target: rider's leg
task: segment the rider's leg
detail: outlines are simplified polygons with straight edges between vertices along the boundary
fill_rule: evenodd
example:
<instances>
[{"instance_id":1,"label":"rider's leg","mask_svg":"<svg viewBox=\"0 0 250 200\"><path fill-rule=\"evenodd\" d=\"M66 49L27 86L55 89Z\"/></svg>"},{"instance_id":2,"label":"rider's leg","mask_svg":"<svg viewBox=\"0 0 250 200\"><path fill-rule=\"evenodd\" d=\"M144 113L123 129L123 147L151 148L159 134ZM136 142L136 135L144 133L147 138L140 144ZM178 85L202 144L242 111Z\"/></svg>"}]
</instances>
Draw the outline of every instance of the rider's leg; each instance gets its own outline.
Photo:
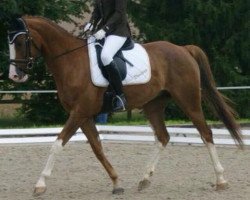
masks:
<instances>
[{"instance_id":1,"label":"rider's leg","mask_svg":"<svg viewBox=\"0 0 250 200\"><path fill-rule=\"evenodd\" d=\"M107 71L109 81L115 92L117 96L118 103L115 106L114 110L125 110L126 105L126 101L122 88L122 82L121 77L117 68L116 64L113 59L114 56L124 44L126 42L127 38L113 35L111 35L106 38L101 55L101 59L105 67L106 73Z\"/></svg>"},{"instance_id":2,"label":"rider's leg","mask_svg":"<svg viewBox=\"0 0 250 200\"><path fill-rule=\"evenodd\" d=\"M107 68L105 69L108 75L108 78L109 82L114 90L116 95L116 98L114 102L114 111L121 111L126 109L126 104L127 104L124 93L123 92L122 87L122 83L120 74L118 70L117 69L116 63L113 60L109 65L105 66Z\"/></svg>"}]
</instances>

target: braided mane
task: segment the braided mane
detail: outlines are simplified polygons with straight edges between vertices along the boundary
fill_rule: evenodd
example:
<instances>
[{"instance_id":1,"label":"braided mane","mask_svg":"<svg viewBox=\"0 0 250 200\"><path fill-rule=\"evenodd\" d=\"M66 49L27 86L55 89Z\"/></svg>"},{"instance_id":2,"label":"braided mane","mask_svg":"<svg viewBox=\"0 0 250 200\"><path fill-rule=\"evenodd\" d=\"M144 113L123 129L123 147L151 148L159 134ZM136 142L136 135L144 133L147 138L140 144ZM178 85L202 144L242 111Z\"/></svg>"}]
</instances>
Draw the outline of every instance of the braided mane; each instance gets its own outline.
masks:
<instances>
[{"instance_id":1,"label":"braided mane","mask_svg":"<svg viewBox=\"0 0 250 200\"><path fill-rule=\"evenodd\" d=\"M38 19L42 21L44 21L54 27L55 27L66 34L68 34L70 36L75 37L74 35L69 32L65 29L60 26L55 22L50 19L47 18L42 16L33 16L25 15L27 16L23 16L24 21L26 19Z\"/></svg>"}]
</instances>

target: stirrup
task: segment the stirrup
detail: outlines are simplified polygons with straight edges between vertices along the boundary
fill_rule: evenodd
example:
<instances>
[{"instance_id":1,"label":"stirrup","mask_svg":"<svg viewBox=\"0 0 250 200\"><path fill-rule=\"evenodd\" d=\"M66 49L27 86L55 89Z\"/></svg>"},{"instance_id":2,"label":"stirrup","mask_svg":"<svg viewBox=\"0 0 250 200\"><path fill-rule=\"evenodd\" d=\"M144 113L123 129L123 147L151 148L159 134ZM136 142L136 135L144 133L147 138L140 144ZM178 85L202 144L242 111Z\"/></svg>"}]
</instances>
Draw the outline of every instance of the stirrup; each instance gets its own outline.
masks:
<instances>
[{"instance_id":1,"label":"stirrup","mask_svg":"<svg viewBox=\"0 0 250 200\"><path fill-rule=\"evenodd\" d=\"M125 111L126 109L126 100L124 96L122 97L118 95L116 95L115 100L115 105L113 110L116 112L121 111Z\"/></svg>"}]
</instances>

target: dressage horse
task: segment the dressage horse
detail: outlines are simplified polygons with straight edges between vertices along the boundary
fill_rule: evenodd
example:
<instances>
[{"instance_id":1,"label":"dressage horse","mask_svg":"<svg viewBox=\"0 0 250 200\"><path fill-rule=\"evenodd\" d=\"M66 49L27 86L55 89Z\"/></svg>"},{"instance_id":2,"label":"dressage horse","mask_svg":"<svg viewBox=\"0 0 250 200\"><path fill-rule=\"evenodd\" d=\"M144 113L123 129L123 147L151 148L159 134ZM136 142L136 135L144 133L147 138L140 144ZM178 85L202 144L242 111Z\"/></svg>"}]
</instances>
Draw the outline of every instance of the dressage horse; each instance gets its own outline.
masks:
<instances>
[{"instance_id":1,"label":"dressage horse","mask_svg":"<svg viewBox=\"0 0 250 200\"><path fill-rule=\"evenodd\" d=\"M45 60L48 68L54 77L60 101L64 108L69 113L69 117L63 129L52 146L50 154L45 167L36 183L34 193L37 195L44 193L46 189L46 180L51 174L54 164L56 155L63 150L63 148L79 127L86 136L97 158L101 163L110 177L113 183L113 194L123 193L123 189L119 184L118 175L104 154L102 146L97 129L94 122L93 117L100 112L106 87L97 87L92 83L90 75L89 59L87 45L87 40L76 38L55 23L45 18L29 16L25 16L19 19L24 25L24 31L14 27L9 33L10 51L10 67L9 78L16 82L23 82L28 80L28 75L24 72L31 67L37 57L42 56ZM243 147L243 143L240 129L235 120L233 109L226 103L226 99L217 91L207 57L203 51L198 47L193 45L183 46L178 46L169 42L163 41L158 41L145 44L143 46L148 54L151 66L151 78L147 84L124 86L124 90L128 103L128 109L138 108L143 110L153 129L156 139L156 149L142 179L139 183L138 189L141 190L149 186L151 176L152 176L161 153L169 142L170 137L166 129L164 119L164 112L168 99L172 98L190 119L196 127L209 152L214 168L217 180L216 183L217 189L225 189L228 185L224 177L224 170L219 160L214 144L212 132L205 120L201 105L201 100L206 100L214 109L221 120L225 125L238 146Z\"/></svg>"}]
</instances>

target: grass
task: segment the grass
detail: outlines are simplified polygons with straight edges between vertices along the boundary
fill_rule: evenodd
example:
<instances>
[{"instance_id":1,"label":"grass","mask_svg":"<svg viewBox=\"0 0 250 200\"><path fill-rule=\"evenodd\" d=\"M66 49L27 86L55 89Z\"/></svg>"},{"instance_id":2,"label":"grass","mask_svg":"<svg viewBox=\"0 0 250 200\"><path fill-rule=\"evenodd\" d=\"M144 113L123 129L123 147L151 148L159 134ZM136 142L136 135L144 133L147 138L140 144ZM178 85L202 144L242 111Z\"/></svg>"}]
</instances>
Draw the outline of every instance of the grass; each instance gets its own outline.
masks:
<instances>
[{"instance_id":1,"label":"grass","mask_svg":"<svg viewBox=\"0 0 250 200\"><path fill-rule=\"evenodd\" d=\"M108 124L121 125L148 125L148 121L147 121L142 113L138 111L133 111L132 118L131 122L127 120L127 113L116 113L113 115L111 117L108 123ZM179 119L167 119L169 120L165 120L165 124L168 125L172 126L173 125L192 125L192 123L190 120L186 119L187 120ZM243 124L250 124L250 118L248 119L241 119L237 120L238 123ZM207 123L210 124L220 124L223 122L219 121L211 120L207 120Z\"/></svg>"},{"instance_id":2,"label":"grass","mask_svg":"<svg viewBox=\"0 0 250 200\"><path fill-rule=\"evenodd\" d=\"M117 125L148 125L148 121L145 118L143 114L137 111L134 111L132 115L132 119L130 120L127 119L127 114L125 113L116 113L110 117L108 124ZM191 122L186 120L168 120L167 119L166 124L170 125L179 124L191 124Z\"/></svg>"},{"instance_id":3,"label":"grass","mask_svg":"<svg viewBox=\"0 0 250 200\"><path fill-rule=\"evenodd\" d=\"M27 119L20 117L10 116L8 117L4 117L0 118L0 129L13 128L30 128L51 127L61 127L64 125L64 121L63 123L52 123L48 124L40 123L36 123ZM143 114L138 111L133 111L132 117L131 121L127 119L127 114L126 112L122 113L116 113L111 116L107 124L110 125L148 125L148 121L145 118ZM167 126L178 125L192 125L192 122L187 120L166 120L165 122ZM250 124L250 119L241 119L236 121L238 121L238 123L245 124ZM221 124L221 122L219 121L211 121L207 120L208 124Z\"/></svg>"},{"instance_id":4,"label":"grass","mask_svg":"<svg viewBox=\"0 0 250 200\"><path fill-rule=\"evenodd\" d=\"M63 126L63 122L62 124L50 124L36 123L24 118L20 117L3 117L5 118L0 118L0 129L5 129L10 128L8 129L15 128L30 128L47 127L59 127Z\"/></svg>"}]
</instances>

